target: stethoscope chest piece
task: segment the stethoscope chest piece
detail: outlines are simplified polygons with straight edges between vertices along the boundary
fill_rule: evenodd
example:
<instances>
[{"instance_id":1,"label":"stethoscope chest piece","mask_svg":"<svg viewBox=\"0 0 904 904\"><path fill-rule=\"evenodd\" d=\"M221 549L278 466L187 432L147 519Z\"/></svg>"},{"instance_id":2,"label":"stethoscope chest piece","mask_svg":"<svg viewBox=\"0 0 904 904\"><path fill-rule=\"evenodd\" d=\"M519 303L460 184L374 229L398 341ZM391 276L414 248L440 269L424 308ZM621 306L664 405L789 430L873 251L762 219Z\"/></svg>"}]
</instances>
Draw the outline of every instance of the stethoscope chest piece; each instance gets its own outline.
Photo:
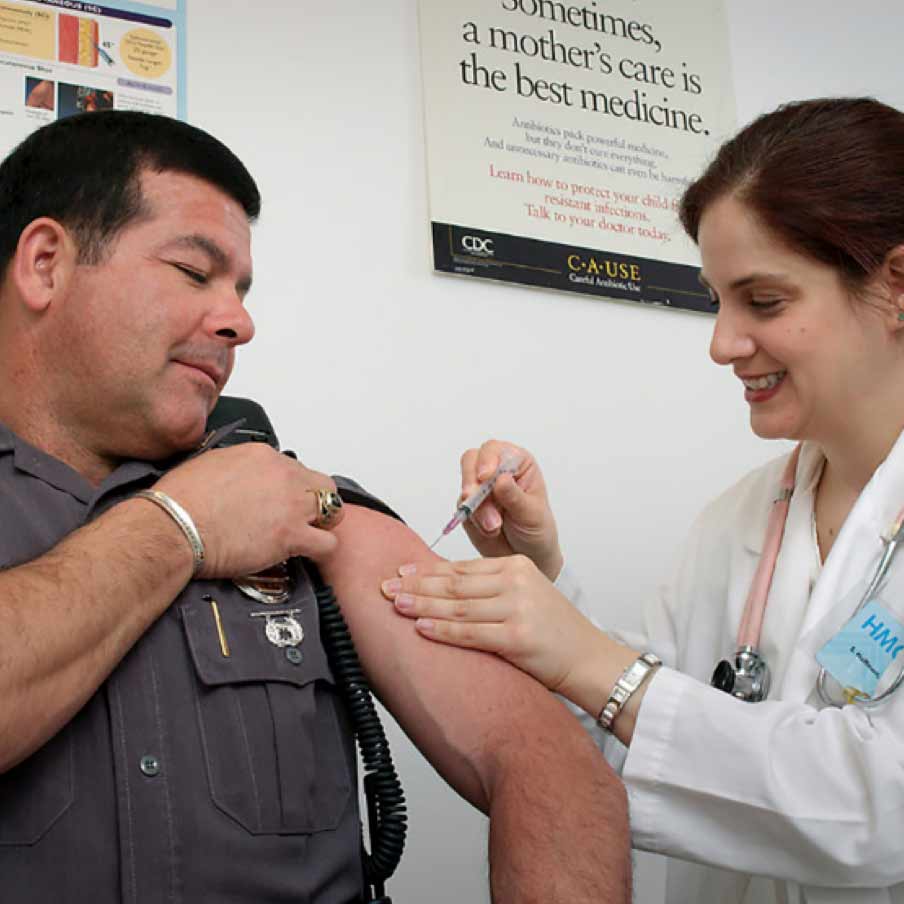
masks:
<instances>
[{"instance_id":1,"label":"stethoscope chest piece","mask_svg":"<svg viewBox=\"0 0 904 904\"><path fill-rule=\"evenodd\" d=\"M714 671L710 682L712 686L746 702L760 702L766 699L770 690L771 676L768 666L757 650L750 646L743 646L736 651L733 662L727 659L719 662Z\"/></svg>"}]
</instances>

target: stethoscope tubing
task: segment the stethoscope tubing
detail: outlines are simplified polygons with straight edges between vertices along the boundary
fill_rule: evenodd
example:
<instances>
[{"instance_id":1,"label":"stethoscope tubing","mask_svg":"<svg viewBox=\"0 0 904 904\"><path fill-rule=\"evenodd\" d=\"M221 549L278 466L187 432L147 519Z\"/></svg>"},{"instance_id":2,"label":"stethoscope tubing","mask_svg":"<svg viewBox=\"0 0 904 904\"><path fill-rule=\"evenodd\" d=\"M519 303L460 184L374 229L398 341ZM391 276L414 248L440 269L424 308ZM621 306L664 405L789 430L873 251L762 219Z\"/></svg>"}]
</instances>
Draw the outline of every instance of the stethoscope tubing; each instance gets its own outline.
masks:
<instances>
[{"instance_id":1,"label":"stethoscope tubing","mask_svg":"<svg viewBox=\"0 0 904 904\"><path fill-rule=\"evenodd\" d=\"M871 580L854 611L855 616L868 603L883 581L904 530L904 526L898 526L892 537L886 541L885 548ZM865 709L871 709L886 701L904 682L904 664L893 681L885 691L875 696L862 696L852 697L849 702ZM817 693L821 701L827 705L839 708L844 705L834 700L830 695L826 687L827 671L823 666L819 668L816 685Z\"/></svg>"},{"instance_id":2,"label":"stethoscope tubing","mask_svg":"<svg viewBox=\"0 0 904 904\"><path fill-rule=\"evenodd\" d=\"M783 472L780 491L771 508L762 554L751 584L738 632L737 650L753 658L764 674L765 689L762 695L748 696L738 693L733 695L747 702L759 702L767 696L769 683L769 666L759 652L760 639L766 606L776 563L782 542L791 499L795 488L797 466L801 449L800 443L792 453ZM890 531L883 536L885 548L873 576L854 611L854 616L868 603L884 580L897 546L904 536L904 508ZM816 687L819 698L828 706L840 708L849 702L866 709L873 708L885 701L904 683L904 663L889 687L879 695L870 697L865 695L853 696L844 702L838 702L829 694L826 684L828 672L821 666L817 676ZM718 665L712 684L716 684L715 675L729 661L725 660Z\"/></svg>"}]
</instances>

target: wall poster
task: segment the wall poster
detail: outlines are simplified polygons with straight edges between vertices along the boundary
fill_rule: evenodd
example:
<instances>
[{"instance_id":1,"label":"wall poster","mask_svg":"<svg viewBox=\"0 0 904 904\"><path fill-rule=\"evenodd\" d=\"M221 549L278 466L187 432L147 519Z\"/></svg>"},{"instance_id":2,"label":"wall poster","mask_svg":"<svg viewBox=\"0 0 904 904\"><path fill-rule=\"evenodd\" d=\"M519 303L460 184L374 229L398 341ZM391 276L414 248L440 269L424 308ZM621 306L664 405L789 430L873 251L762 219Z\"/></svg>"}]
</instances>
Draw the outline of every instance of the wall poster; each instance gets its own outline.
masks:
<instances>
[{"instance_id":1,"label":"wall poster","mask_svg":"<svg viewBox=\"0 0 904 904\"><path fill-rule=\"evenodd\" d=\"M77 0L0 0L0 159L32 131L49 122L75 113L109 109L140 110L185 118L185 0L159 0L156 4L113 2L103 5Z\"/></svg>"},{"instance_id":2,"label":"wall poster","mask_svg":"<svg viewBox=\"0 0 904 904\"><path fill-rule=\"evenodd\" d=\"M724 0L696 0L692 6L664 0L418 0L434 267L437 271L699 311L710 311L710 300L697 281L697 251L677 224L676 207L684 187L700 172L718 144L735 130L735 111Z\"/></svg>"}]
</instances>

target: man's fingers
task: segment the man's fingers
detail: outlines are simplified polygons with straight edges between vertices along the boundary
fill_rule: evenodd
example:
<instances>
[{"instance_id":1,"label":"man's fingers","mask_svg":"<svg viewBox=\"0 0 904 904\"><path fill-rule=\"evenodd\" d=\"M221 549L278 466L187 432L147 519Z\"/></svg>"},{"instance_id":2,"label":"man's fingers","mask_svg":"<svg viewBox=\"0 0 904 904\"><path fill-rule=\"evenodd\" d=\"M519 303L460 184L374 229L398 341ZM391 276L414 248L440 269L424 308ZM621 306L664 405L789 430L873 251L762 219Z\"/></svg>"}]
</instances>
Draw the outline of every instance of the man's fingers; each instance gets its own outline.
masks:
<instances>
[{"instance_id":1,"label":"man's fingers","mask_svg":"<svg viewBox=\"0 0 904 904\"><path fill-rule=\"evenodd\" d=\"M292 548L288 553L288 557L301 556L306 557L316 561L328 557L338 548L338 538L327 530L311 525L303 525L299 530L298 536L292 544Z\"/></svg>"},{"instance_id":2,"label":"man's fingers","mask_svg":"<svg viewBox=\"0 0 904 904\"><path fill-rule=\"evenodd\" d=\"M308 501L309 511L307 522L315 527L329 531L339 525L344 515L344 509L342 500L337 491L335 483L330 480L329 484L315 487L308 487L305 491L305 496Z\"/></svg>"}]
</instances>

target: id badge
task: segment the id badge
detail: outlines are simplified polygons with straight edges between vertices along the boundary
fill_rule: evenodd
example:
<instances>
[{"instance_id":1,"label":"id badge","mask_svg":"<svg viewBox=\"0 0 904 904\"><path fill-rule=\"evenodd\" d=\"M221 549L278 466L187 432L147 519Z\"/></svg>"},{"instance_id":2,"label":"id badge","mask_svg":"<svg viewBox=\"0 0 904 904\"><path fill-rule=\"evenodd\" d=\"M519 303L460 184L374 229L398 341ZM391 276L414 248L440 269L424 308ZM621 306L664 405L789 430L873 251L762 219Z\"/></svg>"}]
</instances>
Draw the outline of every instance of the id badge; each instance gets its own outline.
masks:
<instances>
[{"instance_id":1,"label":"id badge","mask_svg":"<svg viewBox=\"0 0 904 904\"><path fill-rule=\"evenodd\" d=\"M904 662L904 625L877 599L873 599L854 615L835 636L830 639L817 653L816 660L845 690L848 699L857 696L873 697L883 675L892 663Z\"/></svg>"}]
</instances>

